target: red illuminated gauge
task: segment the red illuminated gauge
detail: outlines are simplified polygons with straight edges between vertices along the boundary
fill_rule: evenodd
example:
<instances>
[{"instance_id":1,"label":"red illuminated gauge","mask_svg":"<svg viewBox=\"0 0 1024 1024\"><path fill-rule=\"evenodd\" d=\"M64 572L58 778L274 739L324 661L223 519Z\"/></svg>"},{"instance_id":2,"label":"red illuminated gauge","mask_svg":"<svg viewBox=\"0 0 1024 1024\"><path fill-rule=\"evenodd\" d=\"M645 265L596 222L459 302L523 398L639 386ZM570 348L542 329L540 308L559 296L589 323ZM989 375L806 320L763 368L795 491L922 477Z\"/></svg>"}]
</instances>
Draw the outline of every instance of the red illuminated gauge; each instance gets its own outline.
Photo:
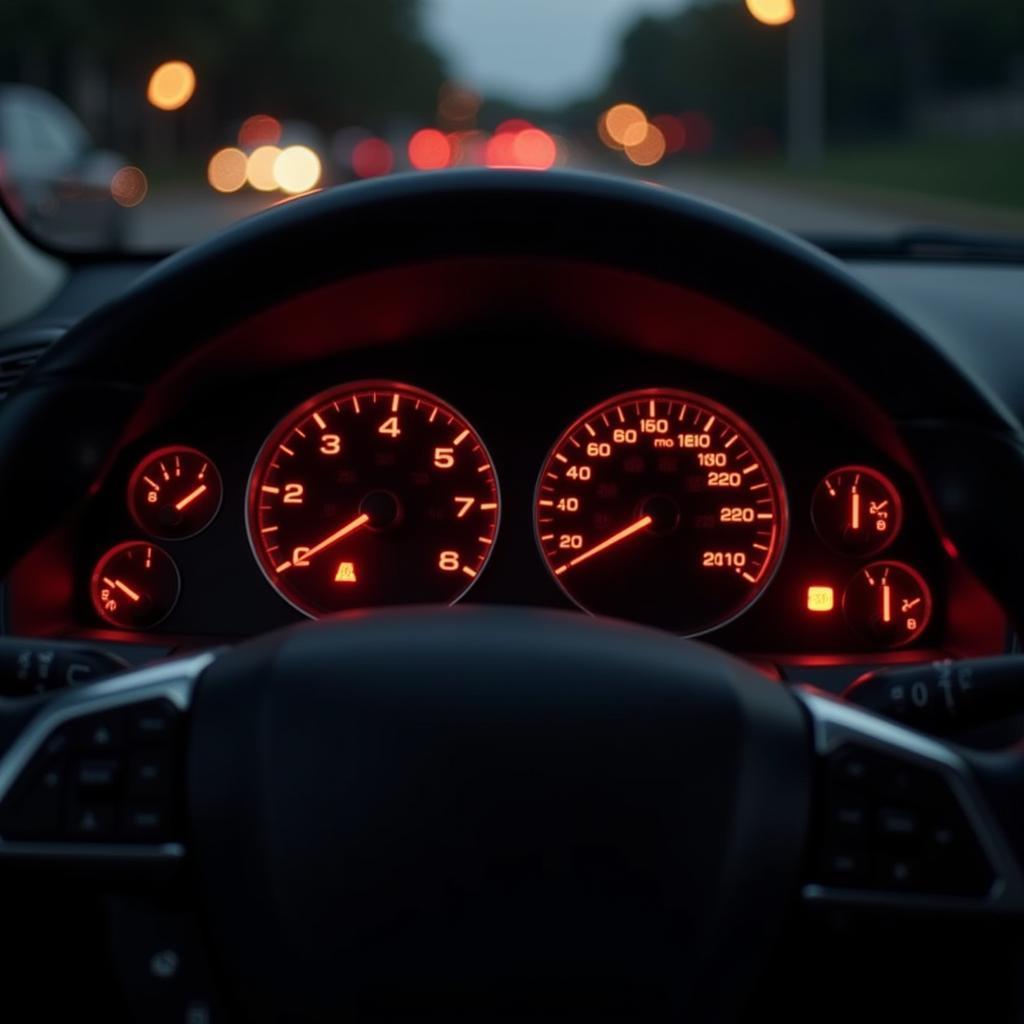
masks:
<instances>
[{"instance_id":1,"label":"red illuminated gauge","mask_svg":"<svg viewBox=\"0 0 1024 1024\"><path fill-rule=\"evenodd\" d=\"M902 524L902 502L894 485L879 472L862 466L845 466L829 474L818 486L812 499L812 516L816 529L823 540L837 551L856 556L871 556L884 550L896 537Z\"/></svg>"},{"instance_id":2,"label":"red illuminated gauge","mask_svg":"<svg viewBox=\"0 0 1024 1024\"><path fill-rule=\"evenodd\" d=\"M846 588L843 604L846 616L853 627L872 640L887 647L903 646L917 639L929 625L932 613L932 596L926 583L919 573L906 564L893 561L880 561L867 566L856 574Z\"/></svg>"},{"instance_id":3,"label":"red illuminated gauge","mask_svg":"<svg viewBox=\"0 0 1024 1024\"><path fill-rule=\"evenodd\" d=\"M775 462L757 435L732 412L705 398L681 391L662 389L622 394L586 413L560 437L543 468L537 485L535 519L538 541L553 577L573 601L590 612L647 622L688 636L723 625L749 607L768 585L778 565L787 532L786 497Z\"/></svg>"},{"instance_id":4,"label":"red illuminated gauge","mask_svg":"<svg viewBox=\"0 0 1024 1024\"><path fill-rule=\"evenodd\" d=\"M125 629L145 629L162 621L174 608L180 592L180 577L173 559L159 547L146 541L129 541L115 546L98 561L91 578L90 593L93 606L99 616L109 624Z\"/></svg>"},{"instance_id":5,"label":"red illuminated gauge","mask_svg":"<svg viewBox=\"0 0 1024 1024\"><path fill-rule=\"evenodd\" d=\"M318 395L290 414L263 446L250 477L248 524L251 545L268 580L296 609L313 616L355 608L404 603L454 603L465 593L486 563L498 528L500 500L495 472L482 440L461 415L432 395L407 385L384 382L361 382Z\"/></svg>"},{"instance_id":6,"label":"red illuminated gauge","mask_svg":"<svg viewBox=\"0 0 1024 1024\"><path fill-rule=\"evenodd\" d=\"M202 453L192 448L181 446L172 446L157 450L141 462L132 474L128 491L129 509L140 528L153 536L165 539L181 539L195 535L209 525L218 512L222 498L222 486L220 476L214 464Z\"/></svg>"}]
</instances>

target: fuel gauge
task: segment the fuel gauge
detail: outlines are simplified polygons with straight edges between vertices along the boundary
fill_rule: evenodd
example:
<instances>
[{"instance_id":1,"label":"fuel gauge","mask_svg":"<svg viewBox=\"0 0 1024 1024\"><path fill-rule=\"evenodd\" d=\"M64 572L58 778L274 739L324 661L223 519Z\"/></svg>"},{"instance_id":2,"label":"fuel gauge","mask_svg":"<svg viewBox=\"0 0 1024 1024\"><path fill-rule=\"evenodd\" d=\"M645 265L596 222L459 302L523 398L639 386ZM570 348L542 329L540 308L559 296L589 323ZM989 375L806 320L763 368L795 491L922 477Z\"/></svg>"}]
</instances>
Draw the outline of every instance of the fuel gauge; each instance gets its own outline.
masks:
<instances>
[{"instance_id":1,"label":"fuel gauge","mask_svg":"<svg viewBox=\"0 0 1024 1024\"><path fill-rule=\"evenodd\" d=\"M893 561L881 561L870 564L855 575L846 588L843 603L844 611L851 626L859 632L886 647L899 647L911 643L923 634L930 622L932 611L932 597L928 586L922 576L908 565Z\"/></svg>"},{"instance_id":2,"label":"fuel gauge","mask_svg":"<svg viewBox=\"0 0 1024 1024\"><path fill-rule=\"evenodd\" d=\"M172 558L158 546L145 541L129 541L116 545L99 560L91 577L90 594L95 612L110 625L127 629L145 629L162 621L174 608L180 592L179 572Z\"/></svg>"},{"instance_id":3,"label":"fuel gauge","mask_svg":"<svg viewBox=\"0 0 1024 1024\"><path fill-rule=\"evenodd\" d=\"M888 478L873 469L861 466L845 466L834 471L824 478L815 491L812 501L812 519L821 538L837 551L854 556L866 557L880 553L894 540L902 524L902 504L898 491Z\"/></svg>"},{"instance_id":4,"label":"fuel gauge","mask_svg":"<svg viewBox=\"0 0 1024 1024\"><path fill-rule=\"evenodd\" d=\"M128 492L129 507L135 522L147 533L160 539L177 540L193 536L206 528L216 515L220 507L222 496L221 478L213 462L202 453L190 447L172 446L154 451L138 465L131 477Z\"/></svg>"}]
</instances>

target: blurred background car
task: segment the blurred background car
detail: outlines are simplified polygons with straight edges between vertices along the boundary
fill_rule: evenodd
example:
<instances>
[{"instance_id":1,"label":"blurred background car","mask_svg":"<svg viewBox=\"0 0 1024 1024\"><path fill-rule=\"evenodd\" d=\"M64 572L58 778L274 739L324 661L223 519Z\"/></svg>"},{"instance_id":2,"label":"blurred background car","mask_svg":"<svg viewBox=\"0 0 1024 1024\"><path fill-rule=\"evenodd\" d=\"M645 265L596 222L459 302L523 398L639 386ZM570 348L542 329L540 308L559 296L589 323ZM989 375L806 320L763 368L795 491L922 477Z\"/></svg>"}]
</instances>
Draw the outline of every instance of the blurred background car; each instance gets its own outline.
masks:
<instances>
[{"instance_id":1,"label":"blurred background car","mask_svg":"<svg viewBox=\"0 0 1024 1024\"><path fill-rule=\"evenodd\" d=\"M11 208L32 231L55 243L98 248L118 247L123 241L123 208L113 199L110 183L125 161L114 152L98 148L74 113L60 100L40 88L22 84L0 84L0 189Z\"/></svg>"}]
</instances>

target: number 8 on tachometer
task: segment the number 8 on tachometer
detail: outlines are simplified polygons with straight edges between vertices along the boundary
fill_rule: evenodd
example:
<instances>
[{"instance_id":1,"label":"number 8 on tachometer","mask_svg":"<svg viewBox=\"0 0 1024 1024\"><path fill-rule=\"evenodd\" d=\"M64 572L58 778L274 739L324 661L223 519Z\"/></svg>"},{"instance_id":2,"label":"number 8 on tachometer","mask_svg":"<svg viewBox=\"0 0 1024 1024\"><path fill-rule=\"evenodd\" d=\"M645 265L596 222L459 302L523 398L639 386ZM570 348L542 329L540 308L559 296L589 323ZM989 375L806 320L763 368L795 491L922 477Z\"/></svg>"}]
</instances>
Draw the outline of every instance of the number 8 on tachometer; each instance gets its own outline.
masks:
<instances>
[{"instance_id":1,"label":"number 8 on tachometer","mask_svg":"<svg viewBox=\"0 0 1024 1024\"><path fill-rule=\"evenodd\" d=\"M552 575L571 600L588 611L645 622L685 635L702 633L725 624L748 608L763 592L777 569L787 532L786 498L777 465L759 437L735 414L707 398L675 389L634 391L611 399L579 418L557 441L538 479L535 503L535 525L538 542Z\"/></svg>"}]
</instances>

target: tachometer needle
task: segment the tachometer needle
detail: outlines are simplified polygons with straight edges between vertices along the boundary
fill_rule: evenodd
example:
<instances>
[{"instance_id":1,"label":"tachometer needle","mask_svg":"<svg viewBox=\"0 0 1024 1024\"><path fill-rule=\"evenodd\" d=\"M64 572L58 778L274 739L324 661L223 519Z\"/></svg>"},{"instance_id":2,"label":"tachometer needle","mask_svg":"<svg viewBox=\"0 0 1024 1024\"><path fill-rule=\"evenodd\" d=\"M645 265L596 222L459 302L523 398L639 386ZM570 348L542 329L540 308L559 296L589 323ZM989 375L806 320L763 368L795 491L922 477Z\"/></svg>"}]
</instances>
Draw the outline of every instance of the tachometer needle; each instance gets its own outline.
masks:
<instances>
[{"instance_id":1,"label":"tachometer needle","mask_svg":"<svg viewBox=\"0 0 1024 1024\"><path fill-rule=\"evenodd\" d=\"M356 531L369 522L370 518L368 514L363 513L305 552L302 556L303 561L307 561L341 539ZM276 571L280 573L291 567L293 562L287 561L276 567Z\"/></svg>"},{"instance_id":2,"label":"tachometer needle","mask_svg":"<svg viewBox=\"0 0 1024 1024\"><path fill-rule=\"evenodd\" d=\"M181 511L201 496L207 489L207 485L202 484L179 501L174 506L177 511Z\"/></svg>"},{"instance_id":3,"label":"tachometer needle","mask_svg":"<svg viewBox=\"0 0 1024 1024\"><path fill-rule=\"evenodd\" d=\"M555 570L555 575L561 575L569 569L606 550L633 535L647 528L654 521L650 515L645 515L640 519L564 564Z\"/></svg>"}]
</instances>

